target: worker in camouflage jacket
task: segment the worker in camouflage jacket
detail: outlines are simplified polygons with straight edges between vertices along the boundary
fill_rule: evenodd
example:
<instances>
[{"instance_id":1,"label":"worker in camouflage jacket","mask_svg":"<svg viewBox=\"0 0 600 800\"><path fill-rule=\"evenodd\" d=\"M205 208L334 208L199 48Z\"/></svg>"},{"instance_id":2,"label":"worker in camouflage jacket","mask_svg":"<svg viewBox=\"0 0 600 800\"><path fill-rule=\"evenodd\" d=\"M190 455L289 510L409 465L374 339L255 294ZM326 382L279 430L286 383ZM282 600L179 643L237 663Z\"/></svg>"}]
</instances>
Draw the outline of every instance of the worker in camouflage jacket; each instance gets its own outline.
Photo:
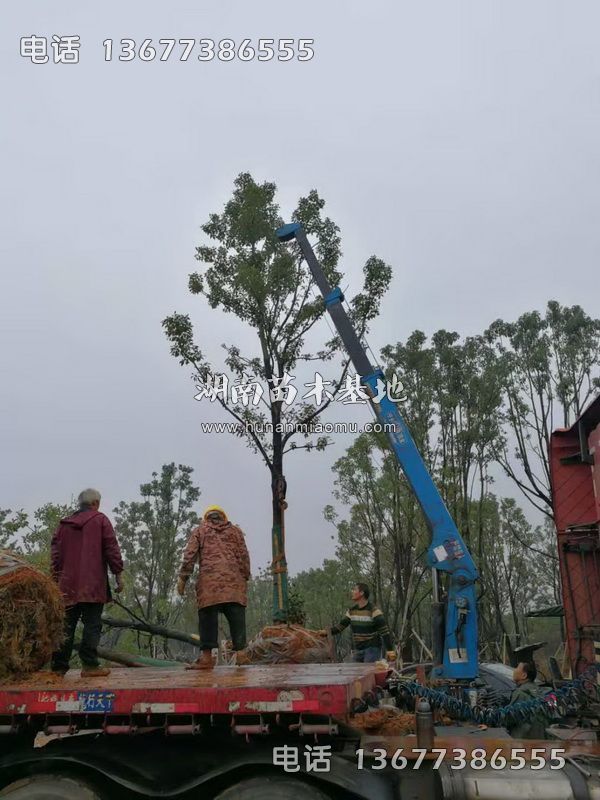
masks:
<instances>
[{"instance_id":1,"label":"worker in camouflage jacket","mask_svg":"<svg viewBox=\"0 0 600 800\"><path fill-rule=\"evenodd\" d=\"M247 662L242 652L246 647L246 627L247 583L250 577L250 559L243 532L240 528L229 521L224 510L217 506L211 506L205 511L202 523L193 530L184 552L178 580L178 594L184 596L186 584L194 569L195 563L199 565L196 586L201 646L202 653L199 659L188 667L192 669L211 669L214 665L211 650L218 647L218 614L223 613L228 622L233 646L238 664Z\"/></svg>"},{"instance_id":2,"label":"worker in camouflage jacket","mask_svg":"<svg viewBox=\"0 0 600 800\"><path fill-rule=\"evenodd\" d=\"M537 675L537 669L533 661L518 663L513 672L513 679L517 685L513 691L510 699L509 706L519 703L528 702L540 698L539 686L535 683ZM545 739L545 726L543 716L539 713L534 713L529 719L510 722L506 727L513 738L522 739Z\"/></svg>"}]
</instances>

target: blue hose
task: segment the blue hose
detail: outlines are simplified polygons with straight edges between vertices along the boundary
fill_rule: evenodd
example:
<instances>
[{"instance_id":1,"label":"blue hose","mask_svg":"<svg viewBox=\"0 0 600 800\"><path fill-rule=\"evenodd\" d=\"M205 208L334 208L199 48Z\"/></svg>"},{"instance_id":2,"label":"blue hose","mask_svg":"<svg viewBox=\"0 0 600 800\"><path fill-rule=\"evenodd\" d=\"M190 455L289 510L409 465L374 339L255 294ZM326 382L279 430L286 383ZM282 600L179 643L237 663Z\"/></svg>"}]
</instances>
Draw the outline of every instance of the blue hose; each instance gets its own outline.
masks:
<instances>
[{"instance_id":1,"label":"blue hose","mask_svg":"<svg viewBox=\"0 0 600 800\"><path fill-rule=\"evenodd\" d=\"M473 707L467 703L442 691L424 686L416 682L396 683L398 692L414 697L420 697L426 699L432 707L444 709L454 718L463 721L468 721L493 727L499 727L530 720L539 713L551 720L558 712L564 714L568 710L580 709L591 700L600 700L600 688L595 680L600 670L600 665L592 665L581 675L557 689L549 692L543 697L521 702L498 708Z\"/></svg>"}]
</instances>

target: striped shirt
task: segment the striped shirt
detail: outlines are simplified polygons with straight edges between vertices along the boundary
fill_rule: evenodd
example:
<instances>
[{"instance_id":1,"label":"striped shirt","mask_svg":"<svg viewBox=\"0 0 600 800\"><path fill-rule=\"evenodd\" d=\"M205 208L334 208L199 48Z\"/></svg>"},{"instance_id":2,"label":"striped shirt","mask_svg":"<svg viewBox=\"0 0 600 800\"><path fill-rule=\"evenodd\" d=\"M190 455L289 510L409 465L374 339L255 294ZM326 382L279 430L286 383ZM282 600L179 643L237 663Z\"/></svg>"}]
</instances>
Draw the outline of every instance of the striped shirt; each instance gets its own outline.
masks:
<instances>
[{"instance_id":1,"label":"striped shirt","mask_svg":"<svg viewBox=\"0 0 600 800\"><path fill-rule=\"evenodd\" d=\"M334 636L340 633L350 624L355 650L362 650L372 647L380 647L382 639L387 651L393 650L393 640L388 626L382 611L369 601L365 606L361 607L355 605L350 608L338 624L332 627L331 632Z\"/></svg>"}]
</instances>

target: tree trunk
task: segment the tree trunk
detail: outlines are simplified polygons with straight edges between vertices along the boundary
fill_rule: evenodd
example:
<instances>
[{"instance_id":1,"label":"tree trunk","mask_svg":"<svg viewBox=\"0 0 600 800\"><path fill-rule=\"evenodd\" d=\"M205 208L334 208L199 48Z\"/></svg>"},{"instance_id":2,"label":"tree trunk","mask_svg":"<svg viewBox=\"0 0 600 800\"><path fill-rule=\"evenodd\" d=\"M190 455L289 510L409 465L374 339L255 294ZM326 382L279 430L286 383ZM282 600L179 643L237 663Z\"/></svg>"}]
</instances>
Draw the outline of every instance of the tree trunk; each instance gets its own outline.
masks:
<instances>
[{"instance_id":1,"label":"tree trunk","mask_svg":"<svg viewBox=\"0 0 600 800\"><path fill-rule=\"evenodd\" d=\"M287 505L285 500L286 490L286 482L282 472L282 458L280 454L277 460L274 456L272 486L272 514L273 518L272 531L272 547L273 603L273 623L286 623L288 616L288 585L287 564L285 550L285 509Z\"/></svg>"},{"instance_id":2,"label":"tree trunk","mask_svg":"<svg viewBox=\"0 0 600 800\"><path fill-rule=\"evenodd\" d=\"M141 622L133 620L125 620L113 618L107 615L103 615L102 620L103 624L116 628L125 628L161 636L168 639L173 639L187 643L199 647L200 643L199 636L168 628L164 626Z\"/></svg>"}]
</instances>

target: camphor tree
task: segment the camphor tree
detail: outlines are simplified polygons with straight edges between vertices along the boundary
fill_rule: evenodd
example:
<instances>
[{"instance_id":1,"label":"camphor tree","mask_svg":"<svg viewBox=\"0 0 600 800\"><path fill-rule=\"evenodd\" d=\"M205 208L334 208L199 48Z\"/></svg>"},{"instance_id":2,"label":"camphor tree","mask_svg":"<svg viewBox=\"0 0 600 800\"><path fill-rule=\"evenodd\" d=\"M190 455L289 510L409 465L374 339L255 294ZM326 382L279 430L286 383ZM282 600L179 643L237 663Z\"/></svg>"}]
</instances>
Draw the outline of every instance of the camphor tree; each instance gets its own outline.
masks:
<instances>
[{"instance_id":1,"label":"camphor tree","mask_svg":"<svg viewBox=\"0 0 600 800\"><path fill-rule=\"evenodd\" d=\"M354 575L354 581L365 580L402 645L405 657L410 660L408 643L411 633L411 620L423 589L422 582L429 578L424 564L417 559L426 550L427 540L421 515L416 512L415 501L384 434L362 433L333 467L336 475L334 493L335 500L348 510L346 517L329 505L325 510L325 517L336 526L338 538L337 557L345 572Z\"/></svg>"},{"instance_id":2,"label":"camphor tree","mask_svg":"<svg viewBox=\"0 0 600 800\"><path fill-rule=\"evenodd\" d=\"M14 548L16 543L14 537L27 525L27 514L23 511L14 512L9 509L0 509L0 548Z\"/></svg>"},{"instance_id":3,"label":"camphor tree","mask_svg":"<svg viewBox=\"0 0 600 800\"><path fill-rule=\"evenodd\" d=\"M192 482L192 467L170 463L163 466L160 473L153 473L151 481L140 486L141 501L121 502L114 510L116 527L126 566L126 587L125 596L135 609L136 615L143 621L169 627L175 622L181 610L181 604L174 601L174 588L183 550L191 527L199 521L193 509L200 495L200 491Z\"/></svg>"},{"instance_id":4,"label":"camphor tree","mask_svg":"<svg viewBox=\"0 0 600 800\"><path fill-rule=\"evenodd\" d=\"M503 428L495 443L495 457L529 502L539 511L552 518L549 452L551 432L557 427L571 425L600 387L600 320L589 317L580 306L565 307L554 301L550 301L543 316L537 311L525 313L512 324L497 319L484 334L496 351L504 399L501 418Z\"/></svg>"},{"instance_id":5,"label":"camphor tree","mask_svg":"<svg viewBox=\"0 0 600 800\"><path fill-rule=\"evenodd\" d=\"M526 614L536 608L556 601L558 586L556 571L557 558L554 554L554 533L549 531L548 526L533 526L513 498L498 498L490 492L483 502L483 510L478 509L477 513L483 520L484 546L479 564L484 590L480 605L480 614L484 634L483 641L493 658L500 658L503 640L510 655L514 644L521 644L526 633Z\"/></svg>"},{"instance_id":6,"label":"camphor tree","mask_svg":"<svg viewBox=\"0 0 600 800\"><path fill-rule=\"evenodd\" d=\"M318 421L347 376L347 359L342 358L339 377L321 396L315 395L316 402L290 402L297 391L292 382L292 372L300 362L331 361L341 349L336 336L315 352L305 346L307 336L325 313L324 301L313 292L311 274L297 251L277 241L275 230L290 219L280 217L275 183L258 183L246 172L236 178L233 195L220 214L213 214L201 228L209 241L196 249L196 257L205 267L188 278L191 293L205 296L211 308L233 314L255 333L255 346L244 353L236 344L224 345L226 366L232 378L232 393L216 391L214 376L224 370L208 362L194 338L190 316L175 313L162 321L173 354L183 365L191 367L196 384L212 395L239 425L237 433L262 460L269 472L272 497L274 609L275 621L287 620L287 570L283 532L286 486L283 457L293 449L321 450L328 445L327 437L314 437L310 426ZM314 190L299 200L291 219L302 224L314 243L315 251L331 284L338 285L342 278L338 265L341 253L339 229L331 219L323 215L324 202ZM378 313L381 300L391 280L391 268L373 256L363 265L364 287L350 302L350 312L361 336ZM253 384L253 402L243 388Z\"/></svg>"},{"instance_id":7,"label":"camphor tree","mask_svg":"<svg viewBox=\"0 0 600 800\"><path fill-rule=\"evenodd\" d=\"M325 559L321 566L300 572L294 578L294 586L303 598L308 627L319 629L327 628L332 622L337 622L351 603L350 591L354 583L358 580L364 579L368 576L360 570L351 569L345 560L339 558L333 559Z\"/></svg>"},{"instance_id":8,"label":"camphor tree","mask_svg":"<svg viewBox=\"0 0 600 800\"><path fill-rule=\"evenodd\" d=\"M535 533L513 500L499 503L491 493L489 469L493 458L493 445L498 436L498 417L502 399L500 378L495 351L483 337L462 338L456 333L440 330L429 339L420 331L413 332L405 342L383 348L382 355L388 376L394 373L402 377L405 399L399 407L417 446L479 568L483 593L479 605L482 643L495 654L500 653L499 631L520 637L527 586L535 587L540 597L552 582L552 555L535 545ZM325 514L336 526L339 540L338 559L357 575L360 571L371 585L400 642L404 659L413 658L411 637L429 640L430 575L423 558L431 540L417 503L383 434L362 434L333 467L336 475L334 497L350 512L343 516L329 506Z\"/></svg>"},{"instance_id":9,"label":"camphor tree","mask_svg":"<svg viewBox=\"0 0 600 800\"><path fill-rule=\"evenodd\" d=\"M33 518L22 510L13 513L9 510L0 510L0 548L8 548L20 552L28 561L49 574L50 568L50 548L52 537L62 518L69 516L73 511L72 505L49 503L40 507L33 512Z\"/></svg>"},{"instance_id":10,"label":"camphor tree","mask_svg":"<svg viewBox=\"0 0 600 800\"><path fill-rule=\"evenodd\" d=\"M35 565L49 573L50 567L50 548L53 535L58 527L61 520L74 512L73 504L69 505L62 504L46 503L34 512L32 523L27 522L26 529L22 537L22 550Z\"/></svg>"}]
</instances>

